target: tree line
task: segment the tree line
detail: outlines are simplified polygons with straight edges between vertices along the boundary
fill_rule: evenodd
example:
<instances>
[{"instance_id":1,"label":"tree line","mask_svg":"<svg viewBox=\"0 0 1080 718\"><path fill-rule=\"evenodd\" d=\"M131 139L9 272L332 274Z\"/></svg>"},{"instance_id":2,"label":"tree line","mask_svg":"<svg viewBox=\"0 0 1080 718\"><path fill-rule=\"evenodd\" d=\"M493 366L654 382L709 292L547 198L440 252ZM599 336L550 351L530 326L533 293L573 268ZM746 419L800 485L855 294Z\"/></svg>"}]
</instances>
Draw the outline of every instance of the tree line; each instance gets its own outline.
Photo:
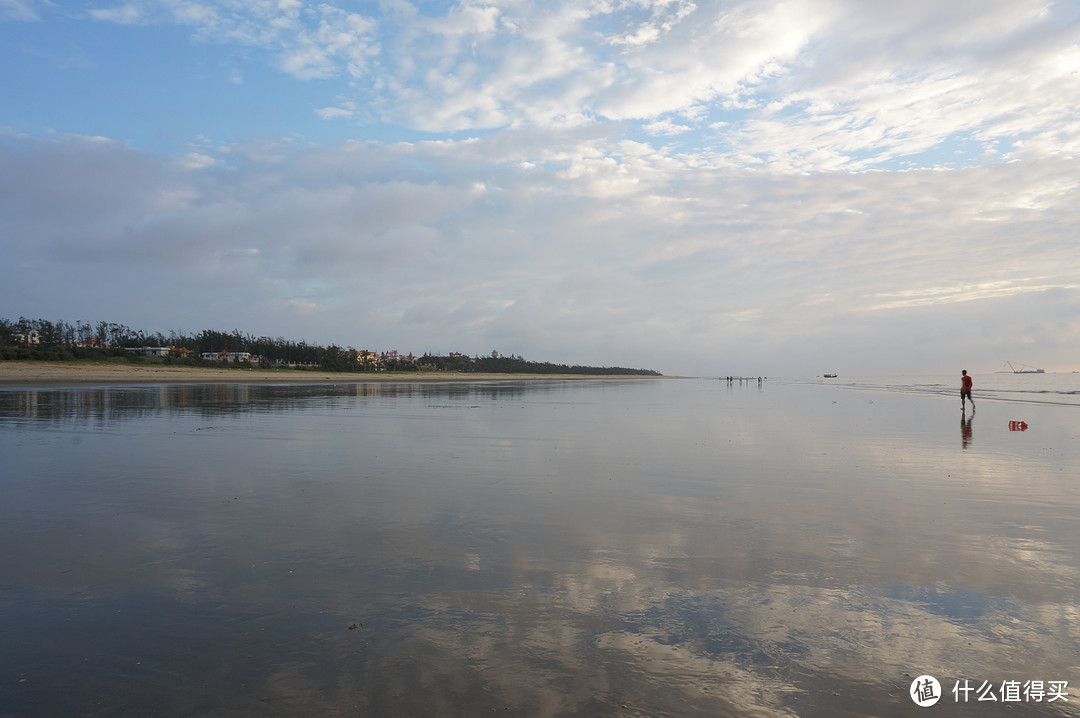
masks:
<instances>
[{"instance_id":1,"label":"tree line","mask_svg":"<svg viewBox=\"0 0 1080 718\"><path fill-rule=\"evenodd\" d=\"M335 345L322 346L278 337L257 336L237 330L230 332L205 330L192 334L175 330L166 334L159 332L150 333L118 323L100 321L93 323L80 320L73 323L21 317L17 320L0 319L0 360L94 360L124 358L134 364L151 360L128 349L152 346L173 348L169 356L153 359L160 363L199 366L217 365L216 361L202 359L200 355L224 352L250 354L254 359L249 362L234 362L231 366L289 366L330 371L438 371L514 373L610 375L623 374L661 376L657 371L620 367L593 367L529 361L521 357L500 355L496 350L488 356L470 357L455 353L445 356L425 355L421 357L380 356L378 362L357 362L357 349ZM29 336L34 336L36 343L30 343Z\"/></svg>"}]
</instances>

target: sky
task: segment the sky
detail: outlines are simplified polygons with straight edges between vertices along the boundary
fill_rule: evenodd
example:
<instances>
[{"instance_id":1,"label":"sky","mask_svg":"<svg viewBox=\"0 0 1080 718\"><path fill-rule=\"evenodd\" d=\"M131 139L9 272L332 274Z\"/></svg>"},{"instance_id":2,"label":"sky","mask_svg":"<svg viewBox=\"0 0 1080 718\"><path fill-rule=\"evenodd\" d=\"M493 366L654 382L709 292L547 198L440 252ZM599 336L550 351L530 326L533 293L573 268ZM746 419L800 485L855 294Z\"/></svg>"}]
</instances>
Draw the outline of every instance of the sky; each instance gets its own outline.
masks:
<instances>
[{"instance_id":1,"label":"sky","mask_svg":"<svg viewBox=\"0 0 1080 718\"><path fill-rule=\"evenodd\" d=\"M1080 368L1080 1L986 0L867 2L863 0L574 0L463 2L252 0L0 0L0 316L117 322L148 331L233 331L381 351L519 355L531 360L655 369L666 374L798 376L986 372L1004 369L1006 360L1058 372Z\"/></svg>"}]
</instances>

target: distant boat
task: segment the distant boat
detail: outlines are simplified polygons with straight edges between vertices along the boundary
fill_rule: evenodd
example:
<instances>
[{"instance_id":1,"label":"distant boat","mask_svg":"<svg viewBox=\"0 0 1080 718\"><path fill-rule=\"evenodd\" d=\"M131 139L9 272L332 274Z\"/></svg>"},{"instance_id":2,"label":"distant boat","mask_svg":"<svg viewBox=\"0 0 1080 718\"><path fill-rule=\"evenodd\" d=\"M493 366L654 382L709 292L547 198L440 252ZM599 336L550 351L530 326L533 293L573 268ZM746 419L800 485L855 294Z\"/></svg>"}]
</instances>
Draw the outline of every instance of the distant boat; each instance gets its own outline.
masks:
<instances>
[{"instance_id":1,"label":"distant boat","mask_svg":"<svg viewBox=\"0 0 1080 718\"><path fill-rule=\"evenodd\" d=\"M837 374L833 373L834 374L830 374L826 373L828 374L824 374L824 378L837 378Z\"/></svg>"},{"instance_id":2,"label":"distant boat","mask_svg":"<svg viewBox=\"0 0 1080 718\"><path fill-rule=\"evenodd\" d=\"M1018 367L1010 361L1006 361L1006 363L1014 374L1041 374L1045 373L1044 369L1037 369L1021 364Z\"/></svg>"}]
</instances>

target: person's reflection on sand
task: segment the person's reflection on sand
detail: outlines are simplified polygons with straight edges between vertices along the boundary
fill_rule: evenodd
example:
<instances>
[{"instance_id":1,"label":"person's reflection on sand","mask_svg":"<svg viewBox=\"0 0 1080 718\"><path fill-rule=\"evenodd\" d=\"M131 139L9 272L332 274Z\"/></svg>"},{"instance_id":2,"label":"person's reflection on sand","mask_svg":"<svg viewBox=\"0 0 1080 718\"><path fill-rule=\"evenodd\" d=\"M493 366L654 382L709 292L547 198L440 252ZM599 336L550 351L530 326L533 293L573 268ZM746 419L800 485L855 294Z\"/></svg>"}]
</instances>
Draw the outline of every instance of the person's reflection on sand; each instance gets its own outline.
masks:
<instances>
[{"instance_id":1,"label":"person's reflection on sand","mask_svg":"<svg viewBox=\"0 0 1080 718\"><path fill-rule=\"evenodd\" d=\"M966 412L963 412L961 416L961 428L962 448L967 449L972 440L972 424L974 417L974 411L973 409L971 416L967 416Z\"/></svg>"}]
</instances>

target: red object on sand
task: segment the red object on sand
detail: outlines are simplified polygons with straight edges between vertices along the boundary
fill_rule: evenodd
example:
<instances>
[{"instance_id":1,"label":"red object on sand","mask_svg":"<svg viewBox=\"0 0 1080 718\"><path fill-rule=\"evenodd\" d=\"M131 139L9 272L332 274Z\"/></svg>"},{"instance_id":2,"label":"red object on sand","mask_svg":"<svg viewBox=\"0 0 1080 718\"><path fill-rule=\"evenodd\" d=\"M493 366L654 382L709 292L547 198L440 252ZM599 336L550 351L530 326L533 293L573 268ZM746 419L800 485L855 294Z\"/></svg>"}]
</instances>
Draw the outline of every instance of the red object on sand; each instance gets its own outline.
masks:
<instances>
[{"instance_id":1,"label":"red object on sand","mask_svg":"<svg viewBox=\"0 0 1080 718\"><path fill-rule=\"evenodd\" d=\"M1028 427L1027 423L1023 421L1009 421L1009 431L1026 431Z\"/></svg>"}]
</instances>

